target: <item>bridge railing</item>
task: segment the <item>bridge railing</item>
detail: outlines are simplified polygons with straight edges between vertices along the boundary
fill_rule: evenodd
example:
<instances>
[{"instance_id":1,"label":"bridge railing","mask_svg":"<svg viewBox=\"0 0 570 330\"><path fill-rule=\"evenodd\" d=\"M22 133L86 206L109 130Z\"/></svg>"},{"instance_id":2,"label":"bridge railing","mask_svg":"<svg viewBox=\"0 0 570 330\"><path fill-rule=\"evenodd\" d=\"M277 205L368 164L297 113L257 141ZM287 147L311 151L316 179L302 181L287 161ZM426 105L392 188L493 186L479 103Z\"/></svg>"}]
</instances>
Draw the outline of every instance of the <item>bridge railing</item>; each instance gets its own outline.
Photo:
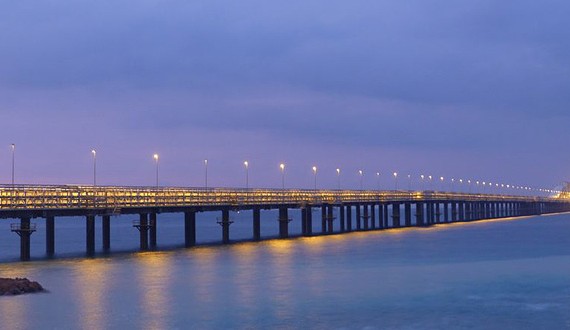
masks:
<instances>
[{"instance_id":1,"label":"bridge railing","mask_svg":"<svg viewBox=\"0 0 570 330\"><path fill-rule=\"evenodd\" d=\"M258 205L281 204L316 204L327 203L332 204L401 201L444 200L479 201L492 200L519 201L554 201L559 199L538 197L486 194L477 194L425 191L337 190L287 189L255 189L211 188L145 187L94 186L69 185L20 185L16 186L0 185L0 210L19 209L70 209L101 208L110 209L136 207L169 207L223 205Z\"/></svg>"}]
</instances>

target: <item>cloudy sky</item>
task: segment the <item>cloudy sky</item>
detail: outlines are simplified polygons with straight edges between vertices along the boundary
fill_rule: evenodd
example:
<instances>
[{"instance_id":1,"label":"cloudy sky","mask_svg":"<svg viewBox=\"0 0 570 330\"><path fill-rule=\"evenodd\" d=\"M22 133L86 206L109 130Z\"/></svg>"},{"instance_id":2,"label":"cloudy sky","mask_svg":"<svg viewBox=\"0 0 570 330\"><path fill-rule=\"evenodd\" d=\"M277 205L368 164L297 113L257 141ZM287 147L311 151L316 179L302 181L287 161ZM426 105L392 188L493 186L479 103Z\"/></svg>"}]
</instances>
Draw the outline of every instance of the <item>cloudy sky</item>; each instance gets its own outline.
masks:
<instances>
[{"instance_id":1,"label":"cloudy sky","mask_svg":"<svg viewBox=\"0 0 570 330\"><path fill-rule=\"evenodd\" d=\"M375 172L380 172L382 188L394 188L390 173L442 176L549 188L570 179L569 124L570 108L570 4L566 1L493 0L457 1L446 0L366 1L309 0L297 1L152 1L148 0L84 1L23 1L0 1L0 146L0 182L10 182L10 143L16 143L16 181L22 183L89 183L92 179L91 148L97 148L98 181L102 184L153 185L154 177L153 153L160 153L160 180L163 185L196 186L204 185L204 159L209 159L209 184L217 186L244 186L244 160L250 161L250 186L280 187L279 162L286 163L286 186L313 187L311 166L318 166L319 187L336 188L336 167L341 168L343 188L359 187L358 169L364 170L364 187L376 188Z\"/></svg>"}]
</instances>

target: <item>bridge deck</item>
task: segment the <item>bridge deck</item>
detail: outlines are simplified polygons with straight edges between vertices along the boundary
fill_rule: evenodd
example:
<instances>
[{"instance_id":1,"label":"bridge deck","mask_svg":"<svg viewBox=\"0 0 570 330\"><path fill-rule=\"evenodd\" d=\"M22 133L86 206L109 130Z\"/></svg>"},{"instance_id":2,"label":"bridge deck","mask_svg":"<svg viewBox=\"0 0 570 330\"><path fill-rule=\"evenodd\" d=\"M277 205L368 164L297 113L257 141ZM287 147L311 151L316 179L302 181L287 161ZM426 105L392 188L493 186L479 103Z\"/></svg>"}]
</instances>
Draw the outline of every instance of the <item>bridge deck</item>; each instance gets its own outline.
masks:
<instances>
[{"instance_id":1,"label":"bridge deck","mask_svg":"<svg viewBox=\"0 0 570 330\"><path fill-rule=\"evenodd\" d=\"M317 204L341 204L382 202L431 201L451 201L455 200L468 201L550 202L570 201L568 198L558 198L489 194L478 194L425 191L394 191L358 190L267 189L202 188L154 187L87 186L75 185L20 185L16 186L0 185L0 211L31 210L70 210L142 208L155 207L192 207L215 206L239 206L244 207L285 204L290 205Z\"/></svg>"}]
</instances>

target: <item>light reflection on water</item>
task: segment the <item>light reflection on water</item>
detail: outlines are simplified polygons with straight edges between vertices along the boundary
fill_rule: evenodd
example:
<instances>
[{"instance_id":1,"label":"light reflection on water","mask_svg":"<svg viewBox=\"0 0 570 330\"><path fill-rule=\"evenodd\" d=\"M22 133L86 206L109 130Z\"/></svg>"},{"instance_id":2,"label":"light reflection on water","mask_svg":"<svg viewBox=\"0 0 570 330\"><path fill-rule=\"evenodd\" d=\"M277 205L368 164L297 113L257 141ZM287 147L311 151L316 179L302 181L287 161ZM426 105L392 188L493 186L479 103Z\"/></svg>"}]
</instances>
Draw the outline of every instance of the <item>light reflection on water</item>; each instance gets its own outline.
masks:
<instances>
[{"instance_id":1,"label":"light reflection on water","mask_svg":"<svg viewBox=\"0 0 570 330\"><path fill-rule=\"evenodd\" d=\"M474 328L567 328L570 324L567 312L570 308L570 216L561 215L518 220L505 220L415 229L405 229L250 243L162 252L137 253L107 258L59 260L26 263L0 264L0 277L25 276L39 281L51 291L47 294L0 298L0 328L19 329L49 328L66 329L140 328L151 329L194 328L198 329L305 328L335 328L360 329L368 327L406 329Z\"/></svg>"}]
</instances>

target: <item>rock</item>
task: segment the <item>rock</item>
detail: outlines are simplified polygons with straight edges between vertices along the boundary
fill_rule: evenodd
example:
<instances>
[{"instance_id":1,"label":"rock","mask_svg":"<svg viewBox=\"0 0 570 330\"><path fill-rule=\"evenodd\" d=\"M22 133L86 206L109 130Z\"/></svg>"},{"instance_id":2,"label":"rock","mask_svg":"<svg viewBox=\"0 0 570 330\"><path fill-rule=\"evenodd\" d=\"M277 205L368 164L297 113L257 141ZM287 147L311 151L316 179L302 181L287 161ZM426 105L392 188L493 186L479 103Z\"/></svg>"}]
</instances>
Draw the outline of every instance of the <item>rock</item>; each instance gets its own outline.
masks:
<instances>
[{"instance_id":1,"label":"rock","mask_svg":"<svg viewBox=\"0 0 570 330\"><path fill-rule=\"evenodd\" d=\"M0 278L0 295L16 295L28 293L41 292L45 289L37 282L28 280L27 278L16 278L12 279L8 278Z\"/></svg>"}]
</instances>

